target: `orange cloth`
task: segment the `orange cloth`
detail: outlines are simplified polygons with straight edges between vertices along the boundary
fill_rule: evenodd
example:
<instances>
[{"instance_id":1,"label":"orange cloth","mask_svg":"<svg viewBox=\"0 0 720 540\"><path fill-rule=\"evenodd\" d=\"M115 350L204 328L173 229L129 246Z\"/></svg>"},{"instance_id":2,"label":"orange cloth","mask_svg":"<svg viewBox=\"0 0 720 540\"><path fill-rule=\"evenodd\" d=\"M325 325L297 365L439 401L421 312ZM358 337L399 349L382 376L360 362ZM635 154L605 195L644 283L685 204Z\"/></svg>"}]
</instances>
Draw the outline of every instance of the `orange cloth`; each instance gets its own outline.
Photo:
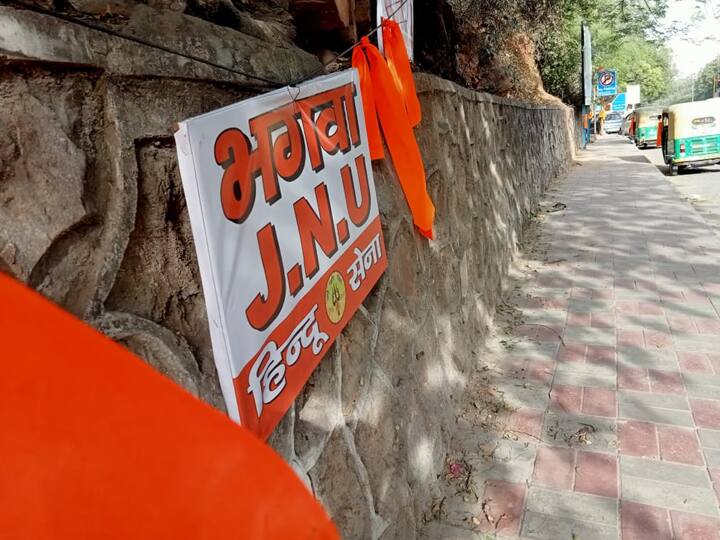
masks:
<instances>
[{"instance_id":1,"label":"orange cloth","mask_svg":"<svg viewBox=\"0 0 720 540\"><path fill-rule=\"evenodd\" d=\"M3 540L38 539L212 539L223 538L335 540L339 537L328 516L285 462L251 433L170 381L129 352L31 290L0 273L0 360L3 366L0 381L0 462L2 469L0 488L0 535Z\"/></svg>"},{"instance_id":2,"label":"orange cloth","mask_svg":"<svg viewBox=\"0 0 720 540\"><path fill-rule=\"evenodd\" d=\"M426 179L421 154L406 112L399 104L403 103L403 99L397 87L395 79L378 49L371 44L365 36L353 52L352 65L358 70L372 160L383 156L377 150L382 144L378 122L373 118L372 111L376 111L396 172L413 217L413 221L419 232L428 238L433 238L433 225L435 208L427 192Z\"/></svg>"},{"instance_id":3,"label":"orange cloth","mask_svg":"<svg viewBox=\"0 0 720 540\"><path fill-rule=\"evenodd\" d=\"M421 122L421 111L404 39L399 25L393 19L382 19L382 30L384 54L389 68L402 95L410 124L414 127Z\"/></svg>"},{"instance_id":4,"label":"orange cloth","mask_svg":"<svg viewBox=\"0 0 720 540\"><path fill-rule=\"evenodd\" d=\"M657 130L656 143L658 147L662 147L662 140L663 124L662 117L661 115L661 119L658 124Z\"/></svg>"}]
</instances>

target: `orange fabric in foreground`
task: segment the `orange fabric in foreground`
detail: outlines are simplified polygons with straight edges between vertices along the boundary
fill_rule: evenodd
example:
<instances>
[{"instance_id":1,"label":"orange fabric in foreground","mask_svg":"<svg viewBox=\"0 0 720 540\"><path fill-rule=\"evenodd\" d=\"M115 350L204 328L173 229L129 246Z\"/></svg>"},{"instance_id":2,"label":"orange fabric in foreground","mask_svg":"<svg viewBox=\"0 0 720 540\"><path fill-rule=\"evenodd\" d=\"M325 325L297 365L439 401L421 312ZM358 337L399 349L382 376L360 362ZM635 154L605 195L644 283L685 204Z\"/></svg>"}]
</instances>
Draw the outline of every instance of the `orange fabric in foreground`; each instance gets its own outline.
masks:
<instances>
[{"instance_id":1,"label":"orange fabric in foreground","mask_svg":"<svg viewBox=\"0 0 720 540\"><path fill-rule=\"evenodd\" d=\"M3 375L0 379L0 461L3 470L0 485L0 528L2 539L69 539L88 538L117 539L201 538L296 539L338 539L338 534L326 514L282 459L247 431L168 380L120 346L0 272L0 343Z\"/></svg>"},{"instance_id":2,"label":"orange fabric in foreground","mask_svg":"<svg viewBox=\"0 0 720 540\"><path fill-rule=\"evenodd\" d=\"M381 145L380 132L369 111L375 109L399 180L413 217L413 221L419 232L428 238L433 238L433 227L435 208L427 192L426 179L421 154L405 109L401 105L404 101L398 90L396 82L385 60L377 49L364 37L353 52L352 65L358 69L368 136L372 159L383 157L372 153L372 148ZM374 105L366 106L367 100L372 100Z\"/></svg>"}]
</instances>

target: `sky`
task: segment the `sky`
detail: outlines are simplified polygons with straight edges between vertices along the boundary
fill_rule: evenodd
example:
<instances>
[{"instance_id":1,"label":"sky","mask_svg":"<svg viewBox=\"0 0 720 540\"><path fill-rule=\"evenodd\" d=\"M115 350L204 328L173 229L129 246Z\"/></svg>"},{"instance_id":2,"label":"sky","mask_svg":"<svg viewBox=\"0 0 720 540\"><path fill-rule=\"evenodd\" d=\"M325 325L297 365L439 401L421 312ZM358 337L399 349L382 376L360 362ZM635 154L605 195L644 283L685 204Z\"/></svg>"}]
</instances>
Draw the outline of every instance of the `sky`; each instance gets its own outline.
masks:
<instances>
[{"instance_id":1,"label":"sky","mask_svg":"<svg viewBox=\"0 0 720 540\"><path fill-rule=\"evenodd\" d=\"M670 0L667 13L663 22L665 26L688 27L687 32L683 31L669 40L668 44L672 50L674 62L680 77L688 76L697 72L707 63L720 54L720 0Z\"/></svg>"}]
</instances>

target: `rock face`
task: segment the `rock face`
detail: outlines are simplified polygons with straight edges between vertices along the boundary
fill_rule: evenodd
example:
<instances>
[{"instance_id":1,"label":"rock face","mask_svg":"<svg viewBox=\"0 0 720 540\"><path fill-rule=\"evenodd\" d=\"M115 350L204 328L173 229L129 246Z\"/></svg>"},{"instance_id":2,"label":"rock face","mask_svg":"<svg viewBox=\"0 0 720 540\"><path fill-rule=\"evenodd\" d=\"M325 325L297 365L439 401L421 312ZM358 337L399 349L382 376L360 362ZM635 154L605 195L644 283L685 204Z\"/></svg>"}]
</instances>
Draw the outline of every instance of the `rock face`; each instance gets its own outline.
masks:
<instances>
[{"instance_id":1,"label":"rock face","mask_svg":"<svg viewBox=\"0 0 720 540\"><path fill-rule=\"evenodd\" d=\"M533 106L472 92L430 75L416 77L424 119L416 131L426 166L430 193L437 206L436 241L427 242L413 230L410 215L391 166L376 162L374 170L390 264L387 272L315 373L270 440L324 504L346 538L416 538L416 526L431 511L455 418L454 410L471 371L483 362L477 352L492 316L503 279L526 220L549 181L563 172L570 161L572 138L567 129L568 111L558 106ZM218 407L223 407L210 347L204 302L172 138L173 123L258 93L257 82L235 74L30 12L0 6L0 54L10 59L2 65L0 128L0 269L26 282L126 346L194 394ZM243 58L243 69L262 76L284 78L317 70L316 59L281 41L275 45L174 11L181 2L152 2L131 7L142 12L133 32L183 32L164 41L222 64ZM156 11L151 5L168 7L169 11Z\"/></svg>"}]
</instances>

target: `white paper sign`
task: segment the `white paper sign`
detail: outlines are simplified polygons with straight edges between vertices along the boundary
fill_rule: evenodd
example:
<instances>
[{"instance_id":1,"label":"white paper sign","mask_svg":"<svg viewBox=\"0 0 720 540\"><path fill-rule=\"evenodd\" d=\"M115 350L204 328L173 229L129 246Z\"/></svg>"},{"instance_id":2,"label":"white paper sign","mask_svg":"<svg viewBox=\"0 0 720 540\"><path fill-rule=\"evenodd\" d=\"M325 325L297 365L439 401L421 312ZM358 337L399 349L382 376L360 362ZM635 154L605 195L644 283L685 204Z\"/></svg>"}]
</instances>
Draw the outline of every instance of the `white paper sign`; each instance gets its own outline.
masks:
<instances>
[{"instance_id":1,"label":"white paper sign","mask_svg":"<svg viewBox=\"0 0 720 540\"><path fill-rule=\"evenodd\" d=\"M399 24L407 50L408 57L411 62L414 60L413 37L413 0L408 0L401 6L402 0L378 0L377 5L377 25L380 25L383 18L386 19L390 18ZM377 32L379 48L384 54L383 46L382 29ZM388 16L394 13L392 17Z\"/></svg>"}]
</instances>

